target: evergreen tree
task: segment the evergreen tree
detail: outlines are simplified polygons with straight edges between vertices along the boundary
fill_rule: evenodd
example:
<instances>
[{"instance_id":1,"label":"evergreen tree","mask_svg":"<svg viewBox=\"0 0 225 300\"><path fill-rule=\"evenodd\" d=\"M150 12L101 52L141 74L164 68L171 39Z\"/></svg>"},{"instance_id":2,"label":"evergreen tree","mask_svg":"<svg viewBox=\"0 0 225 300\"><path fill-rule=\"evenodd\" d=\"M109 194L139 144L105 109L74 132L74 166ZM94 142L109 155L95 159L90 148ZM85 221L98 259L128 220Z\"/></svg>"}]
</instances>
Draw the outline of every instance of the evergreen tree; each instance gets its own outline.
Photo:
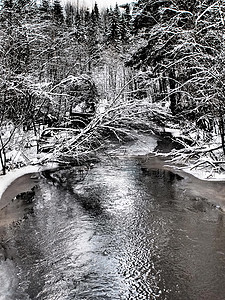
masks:
<instances>
[{"instance_id":1,"label":"evergreen tree","mask_svg":"<svg viewBox=\"0 0 225 300\"><path fill-rule=\"evenodd\" d=\"M92 35L96 42L97 43L99 42L100 38L100 17L99 10L96 2L94 6L94 7L91 13L91 25L93 29L93 31Z\"/></svg>"},{"instance_id":2,"label":"evergreen tree","mask_svg":"<svg viewBox=\"0 0 225 300\"><path fill-rule=\"evenodd\" d=\"M52 11L53 15L53 19L56 23L61 24L65 21L64 20L63 9L59 0L54 0Z\"/></svg>"},{"instance_id":3,"label":"evergreen tree","mask_svg":"<svg viewBox=\"0 0 225 300\"><path fill-rule=\"evenodd\" d=\"M65 20L66 24L68 27L72 27L73 26L75 22L76 8L74 5L68 2L67 2L65 6L65 16L66 14Z\"/></svg>"},{"instance_id":4,"label":"evergreen tree","mask_svg":"<svg viewBox=\"0 0 225 300\"><path fill-rule=\"evenodd\" d=\"M85 26L88 27L90 25L91 15L89 10L88 7L85 11L84 18Z\"/></svg>"},{"instance_id":5,"label":"evergreen tree","mask_svg":"<svg viewBox=\"0 0 225 300\"><path fill-rule=\"evenodd\" d=\"M130 5L128 4L124 5L121 5L121 6L124 10L123 15L125 22L127 28L130 29L132 16L131 17L131 12Z\"/></svg>"},{"instance_id":6,"label":"evergreen tree","mask_svg":"<svg viewBox=\"0 0 225 300\"><path fill-rule=\"evenodd\" d=\"M171 92L176 90L178 79L177 77L178 71L173 63L174 59L178 60L183 56L182 52L173 52L173 49L180 49L176 47L183 43L185 38L187 27L192 28L194 20L192 11L184 11L183 1L168 1L156 2L152 0L139 0L134 10L133 27L135 33L141 32L138 36L146 39L147 43L139 48L133 56L131 65L138 67L136 68L149 69L149 66L153 72L155 77L161 77L158 91L157 99L160 94L164 97L165 93L170 90L171 109L174 114L177 110L179 105L181 93L177 92ZM171 63L171 68L163 68L162 66ZM189 6L192 10L194 6L192 6L189 2Z\"/></svg>"},{"instance_id":7,"label":"evergreen tree","mask_svg":"<svg viewBox=\"0 0 225 300\"><path fill-rule=\"evenodd\" d=\"M51 9L50 5L49 0L42 0L41 4L39 8L40 13L41 15L41 19L43 20L47 20L51 19Z\"/></svg>"},{"instance_id":8,"label":"evergreen tree","mask_svg":"<svg viewBox=\"0 0 225 300\"><path fill-rule=\"evenodd\" d=\"M105 10L103 10L102 15L102 25L103 29L102 27L103 33L103 41L106 43L108 40L109 26L109 22L110 10L108 8Z\"/></svg>"},{"instance_id":9,"label":"evergreen tree","mask_svg":"<svg viewBox=\"0 0 225 300\"><path fill-rule=\"evenodd\" d=\"M0 16L1 26L3 26L10 29L13 24L13 18L15 15L13 8L14 3L13 0L4 0L2 4L2 7L0 11Z\"/></svg>"},{"instance_id":10,"label":"evergreen tree","mask_svg":"<svg viewBox=\"0 0 225 300\"><path fill-rule=\"evenodd\" d=\"M225 61L224 42L224 37L223 33L224 27L225 5L221 1L213 0L203 1L191 0L187 2L181 0L171 1L163 1L157 2L149 0L139 1L135 8L135 12L133 22L137 38L146 39L133 55L128 65L134 66L150 75L150 82L146 82L147 85L153 85L155 89L155 99L170 99L170 107L173 114L196 122L196 126L200 126L208 131L212 131L213 125L219 119L222 143L225 154L225 133L224 118L225 112L223 100L225 96L225 91L222 86L224 79L221 62Z\"/></svg>"},{"instance_id":11,"label":"evergreen tree","mask_svg":"<svg viewBox=\"0 0 225 300\"><path fill-rule=\"evenodd\" d=\"M98 26L100 18L100 15L97 3L95 1L95 4L91 14L92 20L93 23L97 26Z\"/></svg>"},{"instance_id":12,"label":"evergreen tree","mask_svg":"<svg viewBox=\"0 0 225 300\"><path fill-rule=\"evenodd\" d=\"M131 22L130 5L128 4L120 6L125 10L123 11L121 18L121 40L125 43L127 43L131 35Z\"/></svg>"},{"instance_id":13,"label":"evergreen tree","mask_svg":"<svg viewBox=\"0 0 225 300\"><path fill-rule=\"evenodd\" d=\"M47 13L50 11L50 4L48 0L42 0L40 7L40 11L44 11L42 12Z\"/></svg>"},{"instance_id":14,"label":"evergreen tree","mask_svg":"<svg viewBox=\"0 0 225 300\"><path fill-rule=\"evenodd\" d=\"M77 7L76 9L74 21L74 24L78 32L78 35L81 29L82 21L82 19L80 9Z\"/></svg>"},{"instance_id":15,"label":"evergreen tree","mask_svg":"<svg viewBox=\"0 0 225 300\"><path fill-rule=\"evenodd\" d=\"M121 14L118 6L117 3L113 11L110 7L108 17L109 25L108 23L107 41L110 43L115 44L119 42L121 38Z\"/></svg>"},{"instance_id":16,"label":"evergreen tree","mask_svg":"<svg viewBox=\"0 0 225 300\"><path fill-rule=\"evenodd\" d=\"M90 15L88 11L87 11L85 16L86 26L86 42L88 58L88 71L91 71L92 65L96 65L97 61L99 58L100 34L100 16L97 4L96 2L95 5Z\"/></svg>"}]
</instances>

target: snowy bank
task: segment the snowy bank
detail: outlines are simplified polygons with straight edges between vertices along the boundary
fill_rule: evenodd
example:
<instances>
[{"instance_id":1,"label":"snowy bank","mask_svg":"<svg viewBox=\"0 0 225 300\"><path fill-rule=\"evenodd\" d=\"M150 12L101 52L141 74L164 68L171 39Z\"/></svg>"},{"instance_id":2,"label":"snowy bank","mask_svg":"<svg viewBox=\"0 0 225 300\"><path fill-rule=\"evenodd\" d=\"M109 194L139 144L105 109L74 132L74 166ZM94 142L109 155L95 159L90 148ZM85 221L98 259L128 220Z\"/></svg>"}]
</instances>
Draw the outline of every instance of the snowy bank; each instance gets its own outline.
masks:
<instances>
[{"instance_id":1,"label":"snowy bank","mask_svg":"<svg viewBox=\"0 0 225 300\"><path fill-rule=\"evenodd\" d=\"M220 181L225 183L225 174L223 173L215 172L217 171L210 169L212 170L202 169L193 169L192 166L189 166L178 168L184 172L189 174L195 177L200 180L207 181Z\"/></svg>"},{"instance_id":2,"label":"snowy bank","mask_svg":"<svg viewBox=\"0 0 225 300\"><path fill-rule=\"evenodd\" d=\"M174 142L178 145L170 150L164 149L162 153L160 150L158 154L164 158L165 163L168 163L168 167L173 167L191 175L201 180L210 181L225 181L225 161L221 142L221 138L219 134L215 132L211 134L209 134L198 128L187 122L186 126L180 127L176 124L168 123L167 126L162 127L159 133L163 138L166 137L170 142Z\"/></svg>"},{"instance_id":3,"label":"snowy bank","mask_svg":"<svg viewBox=\"0 0 225 300\"><path fill-rule=\"evenodd\" d=\"M31 165L23 167L19 169L15 169L11 171L5 175L0 176L0 203L3 194L10 185L18 178L24 175L34 173L38 173L43 171L47 169L53 169L58 167L59 166L55 163L50 163L44 166L36 165Z\"/></svg>"},{"instance_id":4,"label":"snowy bank","mask_svg":"<svg viewBox=\"0 0 225 300\"><path fill-rule=\"evenodd\" d=\"M182 167L178 165L163 154L152 153L147 155L141 155L137 157L142 167L146 169L153 170L162 170L169 171L181 177L182 179L180 185L185 194L192 196L197 199L199 198L205 199L216 207L221 209L221 210L225 211L225 181L224 174L215 173L210 176L210 171L204 170L195 170L191 169L191 165Z\"/></svg>"}]
</instances>

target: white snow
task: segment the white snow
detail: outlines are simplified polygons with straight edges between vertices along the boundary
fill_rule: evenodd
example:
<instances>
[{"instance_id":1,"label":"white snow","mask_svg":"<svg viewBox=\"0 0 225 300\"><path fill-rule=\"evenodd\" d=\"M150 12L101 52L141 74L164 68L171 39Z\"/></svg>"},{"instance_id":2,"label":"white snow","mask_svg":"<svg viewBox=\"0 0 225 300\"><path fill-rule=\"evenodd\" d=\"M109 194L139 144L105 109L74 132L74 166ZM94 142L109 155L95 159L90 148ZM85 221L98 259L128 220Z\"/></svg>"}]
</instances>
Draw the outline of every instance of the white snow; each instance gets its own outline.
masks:
<instances>
[{"instance_id":1,"label":"white snow","mask_svg":"<svg viewBox=\"0 0 225 300\"><path fill-rule=\"evenodd\" d=\"M5 175L0 176L0 200L4 192L11 183L18 178L24 175L31 173L35 173L43 171L47 169L52 169L57 167L57 164L53 163L51 163L44 166L36 165L31 165L23 167L19 169L15 169L11 171Z\"/></svg>"},{"instance_id":2,"label":"white snow","mask_svg":"<svg viewBox=\"0 0 225 300\"><path fill-rule=\"evenodd\" d=\"M225 181L225 174L223 173L218 173L217 171L207 170L207 168L201 169L192 169L192 167L191 166L187 167L179 168L184 172L190 174L201 180L208 181Z\"/></svg>"},{"instance_id":3,"label":"white snow","mask_svg":"<svg viewBox=\"0 0 225 300\"><path fill-rule=\"evenodd\" d=\"M166 127L164 129L166 133L170 133L173 137L181 137L182 136L181 129L176 128L172 128Z\"/></svg>"},{"instance_id":4,"label":"white snow","mask_svg":"<svg viewBox=\"0 0 225 300\"><path fill-rule=\"evenodd\" d=\"M200 157L188 159L188 154L180 152L180 157L174 158L171 163L168 160L168 166L173 167L178 170L182 170L184 172L192 175L197 178L201 180L208 181L225 181L225 172L221 172L219 168L214 160L209 154L213 152L219 161L223 161L222 149L217 149L221 144L220 136L216 133L210 136L210 139L207 143L203 141L203 137L204 133L202 130L194 128L191 132L191 124L189 123L187 127L188 129L188 134L184 134L182 129L174 126L172 123L168 123L166 127L163 128L165 132L171 134L171 136L175 138L184 138L184 140L190 138L197 143L196 149ZM185 165L182 167L177 167L176 165L177 163ZM194 153L195 149L194 146L190 146L190 150L192 148ZM225 160L223 166L225 165Z\"/></svg>"}]
</instances>

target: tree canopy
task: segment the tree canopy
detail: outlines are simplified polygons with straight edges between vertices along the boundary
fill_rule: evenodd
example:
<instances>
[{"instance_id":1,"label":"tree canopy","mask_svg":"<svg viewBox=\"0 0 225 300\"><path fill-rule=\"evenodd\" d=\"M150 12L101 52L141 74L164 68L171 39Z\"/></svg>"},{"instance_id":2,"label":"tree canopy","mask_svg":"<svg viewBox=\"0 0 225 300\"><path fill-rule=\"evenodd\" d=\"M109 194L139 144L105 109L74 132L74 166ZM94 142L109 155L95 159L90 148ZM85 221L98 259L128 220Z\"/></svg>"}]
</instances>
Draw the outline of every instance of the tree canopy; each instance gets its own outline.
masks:
<instances>
[{"instance_id":1,"label":"tree canopy","mask_svg":"<svg viewBox=\"0 0 225 300\"><path fill-rule=\"evenodd\" d=\"M206 143L215 132L221 136L221 144L225 153L224 60L224 19L225 7L222 1L143 0L139 0L133 4L116 5L100 12L96 2L91 10L69 2L64 6L57 0L52 2L45 0L38 4L30 0L4 0L0 12L0 52L0 79L1 91L0 96L1 126L11 121L16 129L21 126L33 128L38 137L37 124L50 122L56 133L57 129L69 132L64 126L74 126L74 120L71 121L71 107L79 107L80 113L88 113L83 107L87 107L94 115L99 103L108 103L104 109L109 113L104 128L116 132L126 123L128 127L133 123L137 125L135 117L142 113L143 103L151 106L148 120L143 118L144 122L151 127L153 120L165 125L167 113L181 127L188 123L205 132ZM166 111L151 114L157 105L170 108ZM132 121L128 121L126 107L130 106ZM112 114L113 109L108 109L109 103L116 106L117 114ZM1 154L9 143L2 140ZM69 153L69 145L67 151L61 146L59 153ZM70 128L73 135L81 128ZM109 114L114 120L114 126L108 118ZM76 78L73 84L69 84L71 78ZM100 119L94 124L103 130L99 125ZM121 99L119 103L111 99ZM70 153L73 157L75 150Z\"/></svg>"}]
</instances>

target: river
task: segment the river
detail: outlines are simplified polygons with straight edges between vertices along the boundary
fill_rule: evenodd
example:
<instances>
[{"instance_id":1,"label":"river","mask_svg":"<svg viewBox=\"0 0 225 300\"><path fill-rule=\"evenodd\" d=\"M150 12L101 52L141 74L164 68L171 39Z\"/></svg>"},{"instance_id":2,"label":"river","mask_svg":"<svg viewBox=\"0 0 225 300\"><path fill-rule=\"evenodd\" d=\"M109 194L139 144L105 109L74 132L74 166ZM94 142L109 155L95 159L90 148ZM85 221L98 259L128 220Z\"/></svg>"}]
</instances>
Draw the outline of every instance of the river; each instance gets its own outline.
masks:
<instances>
[{"instance_id":1,"label":"river","mask_svg":"<svg viewBox=\"0 0 225 300\"><path fill-rule=\"evenodd\" d=\"M66 185L62 186L51 185L45 178L41 178L35 192L32 208L26 211L26 218L1 228L0 300L24 300L28 299L49 300L129 300L154 299L189 300L225 300L225 215L211 203L197 196L191 196L184 188L184 179L166 170L145 168L135 156L129 155L131 147L102 155L101 161L92 168L82 182L76 182L78 174L71 170L65 171Z\"/></svg>"}]
</instances>

